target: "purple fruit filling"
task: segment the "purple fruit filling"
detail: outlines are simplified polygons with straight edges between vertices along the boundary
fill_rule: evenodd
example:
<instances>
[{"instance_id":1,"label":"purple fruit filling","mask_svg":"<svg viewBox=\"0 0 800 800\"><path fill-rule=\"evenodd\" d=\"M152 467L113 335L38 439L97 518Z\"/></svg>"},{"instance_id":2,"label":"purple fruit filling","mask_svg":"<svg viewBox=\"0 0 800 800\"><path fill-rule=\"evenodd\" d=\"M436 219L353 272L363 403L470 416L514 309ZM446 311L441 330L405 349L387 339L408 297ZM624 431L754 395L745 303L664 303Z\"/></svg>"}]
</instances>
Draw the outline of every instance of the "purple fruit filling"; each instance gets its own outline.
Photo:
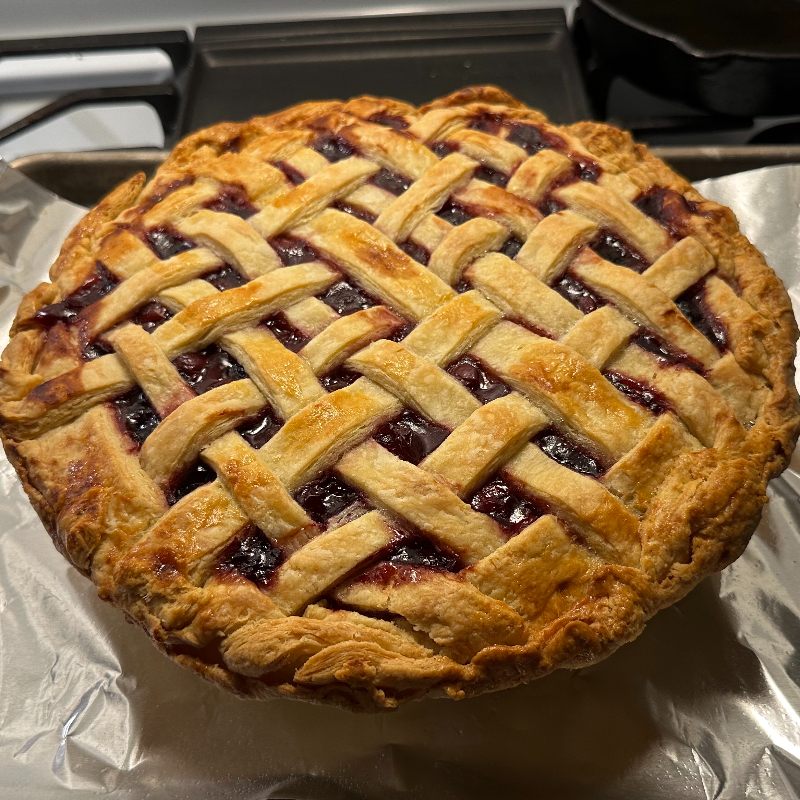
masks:
<instances>
[{"instance_id":1,"label":"purple fruit filling","mask_svg":"<svg viewBox=\"0 0 800 800\"><path fill-rule=\"evenodd\" d=\"M373 176L370 182L376 186L398 196L404 193L413 184L413 179L401 174L383 168Z\"/></svg>"},{"instance_id":2,"label":"purple fruit filling","mask_svg":"<svg viewBox=\"0 0 800 800\"><path fill-rule=\"evenodd\" d=\"M482 164L476 171L473 176L476 180L480 180L505 189L509 179L509 175Z\"/></svg>"},{"instance_id":3,"label":"purple fruit filling","mask_svg":"<svg viewBox=\"0 0 800 800\"><path fill-rule=\"evenodd\" d=\"M159 259L165 260L197 247L196 243L191 239L181 234L170 226L160 226L144 232L144 238Z\"/></svg>"},{"instance_id":4,"label":"purple fruit filling","mask_svg":"<svg viewBox=\"0 0 800 800\"><path fill-rule=\"evenodd\" d=\"M380 301L374 298L356 286L345 280L341 280L331 285L319 298L333 309L342 317L380 304Z\"/></svg>"},{"instance_id":5,"label":"purple fruit filling","mask_svg":"<svg viewBox=\"0 0 800 800\"><path fill-rule=\"evenodd\" d=\"M409 239L399 245L400 249L416 261L424 266L428 265L430 257L429 251L425 248Z\"/></svg>"},{"instance_id":6,"label":"purple fruit filling","mask_svg":"<svg viewBox=\"0 0 800 800\"><path fill-rule=\"evenodd\" d=\"M442 159L454 152L457 152L459 148L457 144L446 141L440 141L431 147L432 152L439 158Z\"/></svg>"},{"instance_id":7,"label":"purple fruit filling","mask_svg":"<svg viewBox=\"0 0 800 800\"><path fill-rule=\"evenodd\" d=\"M458 556L446 550L420 534L413 534L400 541L386 558L389 563L443 571L457 571L460 565Z\"/></svg>"},{"instance_id":8,"label":"purple fruit filling","mask_svg":"<svg viewBox=\"0 0 800 800\"><path fill-rule=\"evenodd\" d=\"M493 519L503 528L512 535L518 533L547 512L516 491L503 478L496 478L475 493L471 499L470 504L474 510L487 515Z\"/></svg>"},{"instance_id":9,"label":"purple fruit filling","mask_svg":"<svg viewBox=\"0 0 800 800\"><path fill-rule=\"evenodd\" d=\"M425 419L409 409L405 409L399 416L384 424L373 436L376 441L396 456L417 465L444 441L449 434L448 430Z\"/></svg>"},{"instance_id":10,"label":"purple fruit filling","mask_svg":"<svg viewBox=\"0 0 800 800\"><path fill-rule=\"evenodd\" d=\"M631 339L632 343L657 356L661 361L676 366L684 366L701 374L705 371L702 365L699 361L688 354L673 347L652 331L641 327L636 335Z\"/></svg>"},{"instance_id":11,"label":"purple fruit filling","mask_svg":"<svg viewBox=\"0 0 800 800\"><path fill-rule=\"evenodd\" d=\"M409 124L403 117L395 115L378 113L371 116L368 120L370 122L392 128L398 130L404 130L409 127Z\"/></svg>"},{"instance_id":12,"label":"purple fruit filling","mask_svg":"<svg viewBox=\"0 0 800 800\"><path fill-rule=\"evenodd\" d=\"M469 129L476 130L492 135L498 135L506 123L505 117L488 112L482 112L472 119L469 125Z\"/></svg>"},{"instance_id":13,"label":"purple fruit filling","mask_svg":"<svg viewBox=\"0 0 800 800\"><path fill-rule=\"evenodd\" d=\"M198 459L181 474L172 481L166 493L168 502L173 505L196 489L212 481L216 478L215 472Z\"/></svg>"},{"instance_id":14,"label":"purple fruit filling","mask_svg":"<svg viewBox=\"0 0 800 800\"><path fill-rule=\"evenodd\" d=\"M649 190L633 202L641 211L655 220L674 235L680 237L690 232L688 223L691 215L697 213L697 207L695 203L688 201L677 191L662 187Z\"/></svg>"},{"instance_id":15,"label":"purple fruit filling","mask_svg":"<svg viewBox=\"0 0 800 800\"><path fill-rule=\"evenodd\" d=\"M247 194L242 187L230 185L224 188L220 193L218 197L213 199L206 203L204 207L212 211L232 214L240 217L243 219L247 219L257 213L257 208L251 203Z\"/></svg>"},{"instance_id":16,"label":"purple fruit filling","mask_svg":"<svg viewBox=\"0 0 800 800\"><path fill-rule=\"evenodd\" d=\"M566 209L566 205L552 197L549 193L536 207L544 217L557 213Z\"/></svg>"},{"instance_id":17,"label":"purple fruit filling","mask_svg":"<svg viewBox=\"0 0 800 800\"><path fill-rule=\"evenodd\" d=\"M311 245L301 239L285 235L279 235L270 240L269 243L273 248L285 266L293 266L318 260L318 255Z\"/></svg>"},{"instance_id":18,"label":"purple fruit filling","mask_svg":"<svg viewBox=\"0 0 800 800\"><path fill-rule=\"evenodd\" d=\"M362 497L361 492L334 475L328 474L312 481L299 488L294 494L294 498L313 520L321 524L340 513Z\"/></svg>"},{"instance_id":19,"label":"purple fruit filling","mask_svg":"<svg viewBox=\"0 0 800 800\"><path fill-rule=\"evenodd\" d=\"M215 570L218 574L237 573L246 579L257 585L266 586L283 560L283 553L281 549L273 544L256 526L249 526L238 539L231 543L221 554Z\"/></svg>"},{"instance_id":20,"label":"purple fruit filling","mask_svg":"<svg viewBox=\"0 0 800 800\"><path fill-rule=\"evenodd\" d=\"M359 373L353 371L343 367L339 367L325 375L320 379L320 383L326 391L331 392L344 388L352 384L360 377Z\"/></svg>"},{"instance_id":21,"label":"purple fruit filling","mask_svg":"<svg viewBox=\"0 0 800 800\"><path fill-rule=\"evenodd\" d=\"M264 320L260 323L268 328L285 347L293 352L297 352L308 343L309 339L293 326L286 317L283 312L277 312Z\"/></svg>"},{"instance_id":22,"label":"purple fruit filling","mask_svg":"<svg viewBox=\"0 0 800 800\"><path fill-rule=\"evenodd\" d=\"M466 387L481 403L486 403L511 393L511 389L490 369L478 360L468 356L463 356L456 361L449 365L446 371Z\"/></svg>"},{"instance_id":23,"label":"purple fruit filling","mask_svg":"<svg viewBox=\"0 0 800 800\"><path fill-rule=\"evenodd\" d=\"M257 449L261 447L275 435L282 425L282 424L268 404L261 412L247 420L237 428L238 433L247 441L250 446Z\"/></svg>"},{"instance_id":24,"label":"purple fruit filling","mask_svg":"<svg viewBox=\"0 0 800 800\"><path fill-rule=\"evenodd\" d=\"M552 288L560 294L584 314L587 314L607 304L606 300L595 293L581 281L573 275L566 273Z\"/></svg>"},{"instance_id":25,"label":"purple fruit filling","mask_svg":"<svg viewBox=\"0 0 800 800\"><path fill-rule=\"evenodd\" d=\"M82 349L82 355L85 360L90 361L112 353L114 352L114 349L106 342L98 340L87 344Z\"/></svg>"},{"instance_id":26,"label":"purple fruit filling","mask_svg":"<svg viewBox=\"0 0 800 800\"><path fill-rule=\"evenodd\" d=\"M629 268L638 273L642 273L649 265L648 261L633 247L616 234L602 228L590 244L590 248L602 258L612 263Z\"/></svg>"},{"instance_id":27,"label":"purple fruit filling","mask_svg":"<svg viewBox=\"0 0 800 800\"><path fill-rule=\"evenodd\" d=\"M73 323L81 311L96 302L109 293L115 288L119 281L102 263L97 261L93 272L80 287L62 301L44 307L35 313L34 318L38 324L48 329L60 322L68 324Z\"/></svg>"},{"instance_id":28,"label":"purple fruit filling","mask_svg":"<svg viewBox=\"0 0 800 800\"><path fill-rule=\"evenodd\" d=\"M645 408L655 415L659 415L671 410L671 404L663 395L647 383L614 371L606 371L602 374L613 385L632 400Z\"/></svg>"},{"instance_id":29,"label":"purple fruit filling","mask_svg":"<svg viewBox=\"0 0 800 800\"><path fill-rule=\"evenodd\" d=\"M332 204L332 208L348 214L369 224L373 224L377 218L375 215L366 210L341 201L337 201Z\"/></svg>"},{"instance_id":30,"label":"purple fruit filling","mask_svg":"<svg viewBox=\"0 0 800 800\"><path fill-rule=\"evenodd\" d=\"M111 401L121 426L135 442L140 447L161 421L158 415L147 397L141 389L136 388Z\"/></svg>"},{"instance_id":31,"label":"purple fruit filling","mask_svg":"<svg viewBox=\"0 0 800 800\"><path fill-rule=\"evenodd\" d=\"M438 216L452 225L457 226L463 224L471 219L475 216L469 212L467 208L459 204L451 199L446 202L437 213Z\"/></svg>"},{"instance_id":32,"label":"purple fruit filling","mask_svg":"<svg viewBox=\"0 0 800 800\"><path fill-rule=\"evenodd\" d=\"M210 283L220 291L225 291L232 288L236 288L241 286L249 281L244 276L233 267L229 265L226 265L221 268L213 272L203 276L203 279Z\"/></svg>"},{"instance_id":33,"label":"purple fruit filling","mask_svg":"<svg viewBox=\"0 0 800 800\"><path fill-rule=\"evenodd\" d=\"M133 323L141 326L146 332L151 333L162 324L173 316L172 312L162 304L156 301L151 301L138 309L131 319Z\"/></svg>"},{"instance_id":34,"label":"purple fruit filling","mask_svg":"<svg viewBox=\"0 0 800 800\"><path fill-rule=\"evenodd\" d=\"M313 149L322 155L330 162L336 162L352 156L356 154L357 150L353 144L340 136L328 134L320 134L311 145Z\"/></svg>"},{"instance_id":35,"label":"purple fruit filling","mask_svg":"<svg viewBox=\"0 0 800 800\"><path fill-rule=\"evenodd\" d=\"M562 151L568 151L567 143L558 135L540 129L534 125L514 123L506 140L523 148L529 155L533 155L545 148L550 148Z\"/></svg>"},{"instance_id":36,"label":"purple fruit filling","mask_svg":"<svg viewBox=\"0 0 800 800\"><path fill-rule=\"evenodd\" d=\"M197 393L201 394L224 384L247 377L246 371L228 352L213 344L201 351L182 354L173 360L173 364L185 382Z\"/></svg>"},{"instance_id":37,"label":"purple fruit filling","mask_svg":"<svg viewBox=\"0 0 800 800\"><path fill-rule=\"evenodd\" d=\"M516 258L524 243L512 235L505 242L500 252L512 259Z\"/></svg>"},{"instance_id":38,"label":"purple fruit filling","mask_svg":"<svg viewBox=\"0 0 800 800\"><path fill-rule=\"evenodd\" d=\"M688 289L675 300L676 304L680 311L692 324L700 332L715 345L720 352L724 352L728 347L728 334L724 322L710 310L706 298L706 286L705 277Z\"/></svg>"},{"instance_id":39,"label":"purple fruit filling","mask_svg":"<svg viewBox=\"0 0 800 800\"><path fill-rule=\"evenodd\" d=\"M590 452L587 448L566 436L553 427L547 427L532 440L540 449L556 462L576 472L595 478L601 476L606 470L601 460Z\"/></svg>"},{"instance_id":40,"label":"purple fruit filling","mask_svg":"<svg viewBox=\"0 0 800 800\"><path fill-rule=\"evenodd\" d=\"M278 168L294 186L301 184L305 181L305 177L296 169L284 161L279 161L274 163L274 166Z\"/></svg>"}]
</instances>

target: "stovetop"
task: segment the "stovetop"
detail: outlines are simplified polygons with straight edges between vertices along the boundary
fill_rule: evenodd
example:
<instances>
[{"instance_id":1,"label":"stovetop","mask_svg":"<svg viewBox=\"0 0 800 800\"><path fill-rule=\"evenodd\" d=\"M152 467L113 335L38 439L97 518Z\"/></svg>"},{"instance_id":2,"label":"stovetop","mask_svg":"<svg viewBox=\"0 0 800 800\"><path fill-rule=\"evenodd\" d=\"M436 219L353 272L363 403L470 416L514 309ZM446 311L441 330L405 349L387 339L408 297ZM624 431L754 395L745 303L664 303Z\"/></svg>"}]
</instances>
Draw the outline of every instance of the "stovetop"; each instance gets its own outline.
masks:
<instances>
[{"instance_id":1,"label":"stovetop","mask_svg":"<svg viewBox=\"0 0 800 800\"><path fill-rule=\"evenodd\" d=\"M648 92L606 68L598 81L594 54L579 19L570 27L575 1L567 0L558 8L531 7L509 11L494 3L490 11L476 12L468 9L487 5L476 0L445 0L407 7L448 13L374 15L383 6L350 0L341 6L327 6L325 12L341 14L339 19L298 20L300 12L312 13L303 3L271 10L285 20L254 24L200 25L190 34L183 30L13 40L0 43L0 155L8 161L35 152L170 147L183 133L223 119L243 119L305 100L369 93L396 96L416 103L474 83L497 83L562 124L591 116L631 130L638 139L653 145L744 145L749 143L800 142L800 117L739 118L710 113ZM236 21L249 14L240 2L227 17L221 12L205 19ZM544 0L529 0L529 5L541 6Z\"/></svg>"}]
</instances>

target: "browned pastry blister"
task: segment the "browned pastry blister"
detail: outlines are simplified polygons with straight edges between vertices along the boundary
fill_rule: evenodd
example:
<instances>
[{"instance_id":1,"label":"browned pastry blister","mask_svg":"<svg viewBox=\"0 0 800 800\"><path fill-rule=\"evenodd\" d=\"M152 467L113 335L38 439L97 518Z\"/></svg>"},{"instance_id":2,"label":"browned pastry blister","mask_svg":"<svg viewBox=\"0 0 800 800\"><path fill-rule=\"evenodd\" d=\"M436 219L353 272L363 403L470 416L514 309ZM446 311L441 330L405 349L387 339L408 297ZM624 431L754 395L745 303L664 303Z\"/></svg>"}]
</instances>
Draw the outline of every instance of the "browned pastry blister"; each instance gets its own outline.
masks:
<instances>
[{"instance_id":1,"label":"browned pastry blister","mask_svg":"<svg viewBox=\"0 0 800 800\"><path fill-rule=\"evenodd\" d=\"M559 128L496 88L477 86L420 108L377 98L307 104L241 124L219 124L182 140L149 184L139 175L113 192L70 234L47 282L24 298L3 357L0 412L5 449L57 547L173 659L242 696L289 696L367 710L388 709L426 694L461 698L596 661L639 634L648 618L740 555L759 519L767 482L787 464L799 427L793 368L796 329L786 291L725 208L708 201L623 132L594 122Z\"/></svg>"}]
</instances>

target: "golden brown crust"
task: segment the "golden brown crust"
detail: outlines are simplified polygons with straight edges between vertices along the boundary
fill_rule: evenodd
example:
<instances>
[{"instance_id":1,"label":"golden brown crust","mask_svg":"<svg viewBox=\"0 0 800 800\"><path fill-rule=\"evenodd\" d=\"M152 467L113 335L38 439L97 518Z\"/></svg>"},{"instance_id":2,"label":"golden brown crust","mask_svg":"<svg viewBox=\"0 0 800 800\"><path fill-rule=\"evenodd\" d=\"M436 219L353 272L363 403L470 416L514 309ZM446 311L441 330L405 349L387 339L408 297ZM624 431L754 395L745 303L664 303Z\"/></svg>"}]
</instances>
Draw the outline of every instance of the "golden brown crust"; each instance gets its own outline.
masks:
<instances>
[{"instance_id":1,"label":"golden brown crust","mask_svg":"<svg viewBox=\"0 0 800 800\"><path fill-rule=\"evenodd\" d=\"M648 618L740 555L759 519L768 481L788 464L799 428L793 361L797 330L787 293L726 208L707 200L623 131L590 121L559 129L496 87L471 87L421 107L373 97L307 104L249 122L216 124L181 141L150 185L139 175L113 192L75 227L45 283L24 298L0 366L2 442L54 544L175 661L242 697L289 696L361 710L387 709L428 694L462 698L594 662L639 634ZM118 354L84 364L78 330L57 324L47 335L34 316L84 285L99 258L126 287L82 311L81 330L109 330ZM340 318L316 298L338 278L331 266L304 264L274 270L277 257L265 240L289 230L314 245L388 306ZM617 230L655 262L691 236L704 256L667 290L662 268L638 275L606 267L585 245L598 228ZM465 458L430 457L414 467L366 438L405 406L451 432L448 446ZM546 503L549 512L507 542L497 523L464 500L500 466L506 478ZM292 498L296 490L332 466L378 510L321 529ZM460 555L463 572L415 576L392 564L367 571L391 541L398 518ZM213 342L235 354L249 375L196 398L169 361ZM616 466L597 482L553 464L528 439L549 424L565 430ZM219 560L255 524L283 551L285 562L261 588ZM139 455L106 401L140 385L165 420ZM675 296L699 279L712 314L724 321L729 348L721 358L675 311ZM468 351L487 362L517 392L483 407L445 368ZM204 247L171 258L168 269L130 232L186 223ZM670 342L700 359L702 371L668 368L628 341L643 319ZM611 371L653 384L669 403L667 425L613 389L603 376ZM581 279L614 304L584 317L550 288L570 263ZM202 211L233 178L259 212L245 226ZM287 423L260 451L245 444L235 429L265 403ZM169 506L174 476L205 451L219 478ZM312 342L296 356L254 325L279 309ZM123 327L142 302L156 297L179 314L147 338ZM599 170L600 180L568 184L553 196L570 210L543 219L538 206L552 181L562 181L575 162ZM555 143L541 159L506 138L511 124L534 125ZM361 154L329 164L307 144L317 135L343 136ZM492 220L451 229L434 213L448 197ZM220 294L199 278L232 262L250 283ZM388 166L415 183L397 198L366 182ZM472 178L477 160L517 172L506 190ZM367 377L328 395L319 381L343 364ZM651 193L672 205L656 224L629 201ZM325 208L336 200L370 212L374 227ZM429 272L401 250L405 240L432 253ZM515 261L497 252L510 233L523 242ZM385 340L404 320L418 325L400 344ZM445 141L461 151L440 162L428 148ZM503 120L491 136L466 124L473 119ZM631 492L631 475L644 468L657 477ZM305 177L296 190L273 164ZM477 291L454 294L463 274Z\"/></svg>"}]
</instances>

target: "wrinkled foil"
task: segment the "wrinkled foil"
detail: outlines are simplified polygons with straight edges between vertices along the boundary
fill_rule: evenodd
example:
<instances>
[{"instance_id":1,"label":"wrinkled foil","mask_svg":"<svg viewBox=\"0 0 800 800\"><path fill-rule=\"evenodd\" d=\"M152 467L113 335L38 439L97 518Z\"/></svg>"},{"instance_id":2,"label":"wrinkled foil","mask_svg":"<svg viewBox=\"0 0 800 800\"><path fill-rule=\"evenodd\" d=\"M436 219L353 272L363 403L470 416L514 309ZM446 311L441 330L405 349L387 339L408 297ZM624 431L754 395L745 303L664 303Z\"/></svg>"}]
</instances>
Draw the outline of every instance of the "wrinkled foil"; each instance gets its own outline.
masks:
<instances>
[{"instance_id":1,"label":"wrinkled foil","mask_svg":"<svg viewBox=\"0 0 800 800\"><path fill-rule=\"evenodd\" d=\"M118 611L99 600L93 586L58 555L31 508L11 465L0 462L0 731L0 795L4 798L93 798L104 793L131 800L201 798L350 800L354 798L476 798L621 799L755 798L797 800L800 796L800 504L800 468L771 483L770 503L746 553L725 571L707 579L682 602L656 615L640 638L599 664L580 670L559 672L528 685L464 701L424 700L384 715L362 715L280 699L266 702L242 701L188 673L160 654ZM0 163L0 263L6 294L0 301L0 330L6 330L20 295L45 277L46 269L79 211ZM757 244L800 304L800 165L769 168L701 183L701 192L734 208L746 234Z\"/></svg>"}]
</instances>

